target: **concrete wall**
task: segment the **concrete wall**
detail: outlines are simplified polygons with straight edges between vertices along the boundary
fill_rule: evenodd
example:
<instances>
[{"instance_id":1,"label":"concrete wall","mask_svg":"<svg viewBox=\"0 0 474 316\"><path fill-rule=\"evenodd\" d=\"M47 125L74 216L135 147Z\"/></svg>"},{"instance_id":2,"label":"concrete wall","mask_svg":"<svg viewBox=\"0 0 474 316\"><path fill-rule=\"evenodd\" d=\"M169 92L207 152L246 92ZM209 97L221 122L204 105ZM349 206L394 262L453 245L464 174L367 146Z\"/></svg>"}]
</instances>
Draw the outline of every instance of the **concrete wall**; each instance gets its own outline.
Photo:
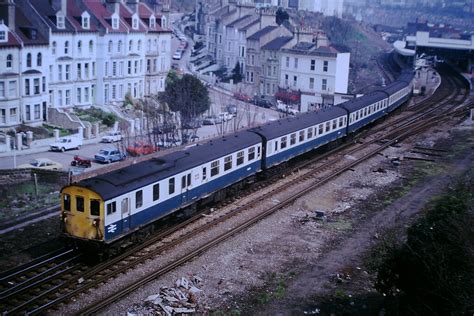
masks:
<instances>
[{"instance_id":1,"label":"concrete wall","mask_svg":"<svg viewBox=\"0 0 474 316\"><path fill-rule=\"evenodd\" d=\"M56 108L48 108L48 111L49 123L58 126L68 129L72 129L76 130L80 127L86 128L85 124L80 121L77 117L73 116L72 116L68 113Z\"/></svg>"}]
</instances>

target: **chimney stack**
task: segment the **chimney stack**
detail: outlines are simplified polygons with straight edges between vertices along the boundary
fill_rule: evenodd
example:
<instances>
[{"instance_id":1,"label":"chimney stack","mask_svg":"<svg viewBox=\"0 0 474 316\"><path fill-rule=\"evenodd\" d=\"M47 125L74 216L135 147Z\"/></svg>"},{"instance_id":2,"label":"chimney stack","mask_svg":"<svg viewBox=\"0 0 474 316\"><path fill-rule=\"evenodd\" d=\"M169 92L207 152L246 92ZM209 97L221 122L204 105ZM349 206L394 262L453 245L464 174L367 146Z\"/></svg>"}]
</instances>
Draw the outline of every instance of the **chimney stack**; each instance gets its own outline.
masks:
<instances>
[{"instance_id":1,"label":"chimney stack","mask_svg":"<svg viewBox=\"0 0 474 316\"><path fill-rule=\"evenodd\" d=\"M4 19L4 24L7 25L10 30L13 31L15 30L15 8L16 8L14 0L3 0L5 1L0 1L0 9L2 13L0 15L0 20Z\"/></svg>"}]
</instances>

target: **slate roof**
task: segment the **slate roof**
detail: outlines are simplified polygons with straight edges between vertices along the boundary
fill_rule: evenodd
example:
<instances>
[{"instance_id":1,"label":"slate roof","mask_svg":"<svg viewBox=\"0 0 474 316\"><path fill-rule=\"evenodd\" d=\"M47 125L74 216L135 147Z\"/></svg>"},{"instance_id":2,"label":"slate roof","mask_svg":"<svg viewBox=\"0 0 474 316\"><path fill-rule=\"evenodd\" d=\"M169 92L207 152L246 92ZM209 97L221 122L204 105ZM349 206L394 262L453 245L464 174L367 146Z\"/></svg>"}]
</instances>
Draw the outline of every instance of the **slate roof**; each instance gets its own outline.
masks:
<instances>
[{"instance_id":1,"label":"slate roof","mask_svg":"<svg viewBox=\"0 0 474 316\"><path fill-rule=\"evenodd\" d=\"M113 29L112 24L111 17L113 12L108 11L104 4L96 0L83 0L85 5L88 9L88 11L91 15L95 16L101 25L110 32L116 32L120 33L129 31L127 25L123 19L119 17L119 25L118 29Z\"/></svg>"},{"instance_id":2,"label":"slate roof","mask_svg":"<svg viewBox=\"0 0 474 316\"><path fill-rule=\"evenodd\" d=\"M262 50L275 50L277 51L287 43L292 40L293 37L289 36L285 36L287 37L278 37L261 47Z\"/></svg>"},{"instance_id":3,"label":"slate roof","mask_svg":"<svg viewBox=\"0 0 474 316\"><path fill-rule=\"evenodd\" d=\"M333 107L331 108L315 112L309 112L291 117L280 119L276 121L273 121L252 129L251 130L269 139L273 139L309 127L313 126L322 122L346 115L346 111L338 107Z\"/></svg>"},{"instance_id":4,"label":"slate roof","mask_svg":"<svg viewBox=\"0 0 474 316\"><path fill-rule=\"evenodd\" d=\"M318 47L313 43L305 42L301 42L290 48L284 49L281 51L285 52L302 55L315 56L336 57L339 52L335 47L331 46L322 46Z\"/></svg>"},{"instance_id":5,"label":"slate roof","mask_svg":"<svg viewBox=\"0 0 474 316\"><path fill-rule=\"evenodd\" d=\"M256 20L251 22L246 25L243 26L239 28L239 31L245 31L251 27L252 26L259 23L259 21L257 18Z\"/></svg>"},{"instance_id":6,"label":"slate roof","mask_svg":"<svg viewBox=\"0 0 474 316\"><path fill-rule=\"evenodd\" d=\"M230 23L225 26L229 27L233 27L237 24L241 22L250 17L252 16L250 15L246 15L242 17L237 19Z\"/></svg>"},{"instance_id":7,"label":"slate roof","mask_svg":"<svg viewBox=\"0 0 474 316\"><path fill-rule=\"evenodd\" d=\"M65 28L61 29L57 28L56 21L56 15L57 11L55 11L51 5L49 0L35 0L30 2L31 4L43 18L46 22L49 28L51 28L52 32L75 32L75 27L67 17L65 20ZM68 1L68 5L72 1Z\"/></svg>"},{"instance_id":8,"label":"slate roof","mask_svg":"<svg viewBox=\"0 0 474 316\"><path fill-rule=\"evenodd\" d=\"M278 28L277 26L268 26L258 31L252 35L247 38L249 40L258 40L265 35L274 30Z\"/></svg>"},{"instance_id":9,"label":"slate roof","mask_svg":"<svg viewBox=\"0 0 474 316\"><path fill-rule=\"evenodd\" d=\"M188 169L219 158L246 147L260 143L262 139L257 135L247 131L242 131L231 135L227 135L220 138L211 140L203 144L190 147L185 150L171 153L164 156L139 163L95 177L83 180L73 185L88 188L98 193L105 201L125 193L142 187L177 174Z\"/></svg>"}]
</instances>

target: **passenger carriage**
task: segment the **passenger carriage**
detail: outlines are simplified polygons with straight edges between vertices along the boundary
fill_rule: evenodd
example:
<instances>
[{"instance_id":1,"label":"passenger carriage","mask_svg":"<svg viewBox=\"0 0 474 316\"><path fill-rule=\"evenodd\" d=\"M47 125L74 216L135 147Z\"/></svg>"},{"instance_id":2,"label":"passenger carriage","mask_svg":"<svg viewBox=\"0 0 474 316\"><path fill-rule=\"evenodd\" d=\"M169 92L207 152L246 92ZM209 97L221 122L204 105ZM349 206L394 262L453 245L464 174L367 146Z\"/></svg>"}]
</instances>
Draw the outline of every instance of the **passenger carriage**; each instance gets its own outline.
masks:
<instances>
[{"instance_id":1,"label":"passenger carriage","mask_svg":"<svg viewBox=\"0 0 474 316\"><path fill-rule=\"evenodd\" d=\"M379 91L375 91L358 98L353 99L336 106L343 108L347 111L349 119L349 125L346 133L352 133L387 114L388 100L388 96L385 92Z\"/></svg>"},{"instance_id":2,"label":"passenger carriage","mask_svg":"<svg viewBox=\"0 0 474 316\"><path fill-rule=\"evenodd\" d=\"M301 154L321 146L337 139L345 136L345 130L347 123L346 111L336 107L315 112L311 112L291 117L268 123L256 128L250 130L262 136L264 150L262 163L264 170L289 160Z\"/></svg>"},{"instance_id":3,"label":"passenger carriage","mask_svg":"<svg viewBox=\"0 0 474 316\"><path fill-rule=\"evenodd\" d=\"M156 220L174 212L256 173L261 170L261 137L248 131L244 131L213 140L207 143L190 147L183 151L179 151L120 169L64 187L61 192L65 236L80 240L88 240L109 244Z\"/></svg>"},{"instance_id":4,"label":"passenger carriage","mask_svg":"<svg viewBox=\"0 0 474 316\"><path fill-rule=\"evenodd\" d=\"M388 108L388 113L392 112L399 107L410 98L412 91L412 87L413 73L410 71L404 71L398 79L394 82L388 85L384 89L380 90L383 91L389 95Z\"/></svg>"}]
</instances>

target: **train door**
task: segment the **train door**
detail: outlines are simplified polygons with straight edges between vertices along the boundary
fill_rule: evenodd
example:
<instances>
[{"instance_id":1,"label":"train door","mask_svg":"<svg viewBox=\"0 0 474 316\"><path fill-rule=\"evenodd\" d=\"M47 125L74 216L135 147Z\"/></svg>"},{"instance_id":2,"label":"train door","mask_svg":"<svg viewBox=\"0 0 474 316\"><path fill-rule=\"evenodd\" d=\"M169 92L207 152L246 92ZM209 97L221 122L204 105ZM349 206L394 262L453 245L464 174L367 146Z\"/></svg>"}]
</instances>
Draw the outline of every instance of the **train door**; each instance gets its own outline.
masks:
<instances>
[{"instance_id":1,"label":"train door","mask_svg":"<svg viewBox=\"0 0 474 316\"><path fill-rule=\"evenodd\" d=\"M130 221L131 223L130 216L130 203L129 198L123 198L121 204L122 224L122 230L125 231L129 230L130 228Z\"/></svg>"},{"instance_id":2,"label":"train door","mask_svg":"<svg viewBox=\"0 0 474 316\"><path fill-rule=\"evenodd\" d=\"M187 173L189 174L182 175L181 180L181 192L182 202L183 204L189 201L188 190L190 189L191 183L191 173Z\"/></svg>"}]
</instances>

